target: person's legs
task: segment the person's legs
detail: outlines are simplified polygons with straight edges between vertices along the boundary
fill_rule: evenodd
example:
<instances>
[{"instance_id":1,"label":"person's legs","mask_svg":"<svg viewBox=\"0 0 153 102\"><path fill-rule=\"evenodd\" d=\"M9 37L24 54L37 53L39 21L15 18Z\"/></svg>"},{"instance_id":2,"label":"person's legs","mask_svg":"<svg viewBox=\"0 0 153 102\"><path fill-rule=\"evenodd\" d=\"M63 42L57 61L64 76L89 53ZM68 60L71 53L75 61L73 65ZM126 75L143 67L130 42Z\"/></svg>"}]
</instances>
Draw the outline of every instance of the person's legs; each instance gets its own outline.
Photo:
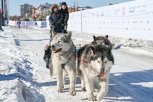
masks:
<instances>
[{"instance_id":1,"label":"person's legs","mask_svg":"<svg viewBox=\"0 0 153 102\"><path fill-rule=\"evenodd\" d=\"M65 33L64 30L64 26L62 25L60 25L59 28L58 28L60 33Z\"/></svg>"},{"instance_id":2,"label":"person's legs","mask_svg":"<svg viewBox=\"0 0 153 102\"><path fill-rule=\"evenodd\" d=\"M64 28L64 33L67 33L67 25L65 25Z\"/></svg>"},{"instance_id":3,"label":"person's legs","mask_svg":"<svg viewBox=\"0 0 153 102\"><path fill-rule=\"evenodd\" d=\"M64 27L61 25L57 25L54 29L53 31L56 33L64 33Z\"/></svg>"},{"instance_id":4,"label":"person's legs","mask_svg":"<svg viewBox=\"0 0 153 102\"><path fill-rule=\"evenodd\" d=\"M20 30L20 25L18 23L18 27Z\"/></svg>"}]
</instances>

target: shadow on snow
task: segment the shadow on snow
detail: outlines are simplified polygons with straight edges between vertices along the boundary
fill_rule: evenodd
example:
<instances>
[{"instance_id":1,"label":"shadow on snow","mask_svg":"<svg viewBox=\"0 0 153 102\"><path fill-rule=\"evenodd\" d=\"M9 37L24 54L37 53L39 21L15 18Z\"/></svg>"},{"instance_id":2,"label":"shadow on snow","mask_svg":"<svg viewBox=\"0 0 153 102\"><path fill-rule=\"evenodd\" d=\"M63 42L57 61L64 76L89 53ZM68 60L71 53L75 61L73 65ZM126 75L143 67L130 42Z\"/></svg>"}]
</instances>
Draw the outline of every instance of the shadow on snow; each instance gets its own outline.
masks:
<instances>
[{"instance_id":1,"label":"shadow on snow","mask_svg":"<svg viewBox=\"0 0 153 102\"><path fill-rule=\"evenodd\" d=\"M147 98L147 102L152 102L153 98L153 86L152 84L152 88L142 86L141 84L140 86L140 83L144 83L153 82L153 70L144 70L146 71L141 71L129 72L119 73L122 75L115 76L117 75L113 74L110 75L109 90L105 99L108 99L113 101L117 100L115 101L127 101L138 102L142 102L146 101ZM115 99L112 98L115 97Z\"/></svg>"}]
</instances>

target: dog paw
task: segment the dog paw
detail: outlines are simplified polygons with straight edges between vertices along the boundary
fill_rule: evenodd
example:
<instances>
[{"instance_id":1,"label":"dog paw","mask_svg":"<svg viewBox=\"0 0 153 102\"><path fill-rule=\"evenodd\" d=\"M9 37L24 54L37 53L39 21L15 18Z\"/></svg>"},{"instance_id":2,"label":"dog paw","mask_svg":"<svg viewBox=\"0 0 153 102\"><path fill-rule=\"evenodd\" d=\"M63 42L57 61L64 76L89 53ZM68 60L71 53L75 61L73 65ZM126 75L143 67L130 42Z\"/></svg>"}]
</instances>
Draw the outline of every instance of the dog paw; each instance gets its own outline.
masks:
<instances>
[{"instance_id":1,"label":"dog paw","mask_svg":"<svg viewBox=\"0 0 153 102\"><path fill-rule=\"evenodd\" d=\"M85 86L84 88L83 86L82 91L86 91Z\"/></svg>"},{"instance_id":2,"label":"dog paw","mask_svg":"<svg viewBox=\"0 0 153 102\"><path fill-rule=\"evenodd\" d=\"M96 97L95 95L96 101L100 101L102 99L96 95Z\"/></svg>"},{"instance_id":3,"label":"dog paw","mask_svg":"<svg viewBox=\"0 0 153 102\"><path fill-rule=\"evenodd\" d=\"M62 89L58 89L58 93L62 93Z\"/></svg>"},{"instance_id":4,"label":"dog paw","mask_svg":"<svg viewBox=\"0 0 153 102\"><path fill-rule=\"evenodd\" d=\"M64 84L63 83L62 88L64 88Z\"/></svg>"},{"instance_id":5,"label":"dog paw","mask_svg":"<svg viewBox=\"0 0 153 102\"><path fill-rule=\"evenodd\" d=\"M97 97L92 96L94 97L88 98L88 101L97 101L96 98Z\"/></svg>"},{"instance_id":6,"label":"dog paw","mask_svg":"<svg viewBox=\"0 0 153 102\"><path fill-rule=\"evenodd\" d=\"M76 92L75 91L71 91L70 94L72 96L76 96Z\"/></svg>"}]
</instances>

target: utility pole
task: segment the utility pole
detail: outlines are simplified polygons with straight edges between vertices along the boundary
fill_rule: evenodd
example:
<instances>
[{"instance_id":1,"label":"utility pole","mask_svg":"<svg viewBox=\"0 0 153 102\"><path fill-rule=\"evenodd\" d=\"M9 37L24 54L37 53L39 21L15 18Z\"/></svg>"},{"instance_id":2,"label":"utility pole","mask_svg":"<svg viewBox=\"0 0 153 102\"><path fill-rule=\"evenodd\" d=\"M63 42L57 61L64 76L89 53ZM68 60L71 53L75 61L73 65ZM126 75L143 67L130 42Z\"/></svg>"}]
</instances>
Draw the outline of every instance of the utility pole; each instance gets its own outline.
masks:
<instances>
[{"instance_id":1,"label":"utility pole","mask_svg":"<svg viewBox=\"0 0 153 102\"><path fill-rule=\"evenodd\" d=\"M8 18L8 4L7 0L4 0L3 2L4 10L4 14L3 12L4 18Z\"/></svg>"},{"instance_id":2,"label":"utility pole","mask_svg":"<svg viewBox=\"0 0 153 102\"><path fill-rule=\"evenodd\" d=\"M4 8L3 4L3 0L1 0L1 4L2 14L3 17L3 11L4 9L3 6Z\"/></svg>"},{"instance_id":3,"label":"utility pole","mask_svg":"<svg viewBox=\"0 0 153 102\"><path fill-rule=\"evenodd\" d=\"M4 8L4 4L3 0L1 0L1 4L2 14L2 18L3 16Z\"/></svg>"},{"instance_id":4,"label":"utility pole","mask_svg":"<svg viewBox=\"0 0 153 102\"><path fill-rule=\"evenodd\" d=\"M74 12L76 11L75 4L75 0L72 0L73 4Z\"/></svg>"},{"instance_id":5,"label":"utility pole","mask_svg":"<svg viewBox=\"0 0 153 102\"><path fill-rule=\"evenodd\" d=\"M74 2L74 9L75 7L75 0Z\"/></svg>"},{"instance_id":6,"label":"utility pole","mask_svg":"<svg viewBox=\"0 0 153 102\"><path fill-rule=\"evenodd\" d=\"M4 0L1 0L2 5L1 3L2 10L1 17L2 23L1 21L3 27L3 22L4 18L3 20L4 10Z\"/></svg>"}]
</instances>

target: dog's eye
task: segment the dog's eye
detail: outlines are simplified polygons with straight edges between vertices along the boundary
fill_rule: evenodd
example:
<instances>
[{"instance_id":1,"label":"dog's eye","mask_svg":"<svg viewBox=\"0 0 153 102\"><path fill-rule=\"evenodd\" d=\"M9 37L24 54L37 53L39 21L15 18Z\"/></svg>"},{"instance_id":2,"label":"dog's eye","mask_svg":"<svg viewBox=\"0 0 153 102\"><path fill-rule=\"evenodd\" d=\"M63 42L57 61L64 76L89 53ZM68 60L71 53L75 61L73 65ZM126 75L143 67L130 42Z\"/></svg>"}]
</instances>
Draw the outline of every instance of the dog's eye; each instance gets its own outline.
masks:
<instances>
[{"instance_id":1,"label":"dog's eye","mask_svg":"<svg viewBox=\"0 0 153 102\"><path fill-rule=\"evenodd\" d=\"M59 44L61 41L58 41Z\"/></svg>"},{"instance_id":2,"label":"dog's eye","mask_svg":"<svg viewBox=\"0 0 153 102\"><path fill-rule=\"evenodd\" d=\"M92 55L90 59L93 60L94 60L94 57Z\"/></svg>"},{"instance_id":3,"label":"dog's eye","mask_svg":"<svg viewBox=\"0 0 153 102\"><path fill-rule=\"evenodd\" d=\"M102 62L98 61L96 62L100 63Z\"/></svg>"},{"instance_id":4,"label":"dog's eye","mask_svg":"<svg viewBox=\"0 0 153 102\"><path fill-rule=\"evenodd\" d=\"M108 61L103 62L106 64Z\"/></svg>"}]
</instances>

